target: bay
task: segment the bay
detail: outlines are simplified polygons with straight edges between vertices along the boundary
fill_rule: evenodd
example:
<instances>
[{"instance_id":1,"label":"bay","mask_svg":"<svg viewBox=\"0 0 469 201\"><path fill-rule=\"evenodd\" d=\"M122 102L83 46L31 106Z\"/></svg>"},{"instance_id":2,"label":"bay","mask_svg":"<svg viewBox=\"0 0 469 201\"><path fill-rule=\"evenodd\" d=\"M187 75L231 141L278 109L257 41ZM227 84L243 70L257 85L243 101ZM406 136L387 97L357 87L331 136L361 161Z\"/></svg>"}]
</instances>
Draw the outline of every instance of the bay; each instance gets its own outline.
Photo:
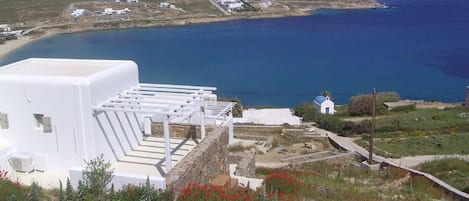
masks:
<instances>
[{"instance_id":1,"label":"bay","mask_svg":"<svg viewBox=\"0 0 469 201\"><path fill-rule=\"evenodd\" d=\"M386 3L391 9L344 10L318 10L311 16L270 19L240 20L224 22L183 26L100 31L59 35L39 40L17 50L0 60L0 65L31 57L76 58L97 59L131 59L139 65L140 82L144 82L216 86L218 96L229 97L239 97L246 106L280 106L291 107L303 102L310 102L324 90L331 91L334 100L339 104L347 103L351 96L362 93L369 93L375 87L380 91L397 91L403 99L435 100L449 102L464 101L466 87L469 83L469 5L463 0L387 0Z\"/></svg>"}]
</instances>

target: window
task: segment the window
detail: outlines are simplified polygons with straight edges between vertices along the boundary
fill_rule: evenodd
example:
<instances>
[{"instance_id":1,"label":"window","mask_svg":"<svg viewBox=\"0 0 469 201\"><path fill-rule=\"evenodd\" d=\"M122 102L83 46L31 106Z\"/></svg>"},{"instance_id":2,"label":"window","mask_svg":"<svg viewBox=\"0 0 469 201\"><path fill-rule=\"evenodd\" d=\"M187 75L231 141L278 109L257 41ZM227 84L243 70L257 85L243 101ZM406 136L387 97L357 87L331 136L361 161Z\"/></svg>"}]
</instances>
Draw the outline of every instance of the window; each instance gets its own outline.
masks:
<instances>
[{"instance_id":1,"label":"window","mask_svg":"<svg viewBox=\"0 0 469 201\"><path fill-rule=\"evenodd\" d=\"M52 132L51 121L50 117L48 117L43 114L33 114L34 117L36 122L36 128L38 129L42 129L44 133L48 133Z\"/></svg>"},{"instance_id":2,"label":"window","mask_svg":"<svg viewBox=\"0 0 469 201\"><path fill-rule=\"evenodd\" d=\"M8 117L7 114L3 113L0 113L0 129L8 129L9 127Z\"/></svg>"}]
</instances>

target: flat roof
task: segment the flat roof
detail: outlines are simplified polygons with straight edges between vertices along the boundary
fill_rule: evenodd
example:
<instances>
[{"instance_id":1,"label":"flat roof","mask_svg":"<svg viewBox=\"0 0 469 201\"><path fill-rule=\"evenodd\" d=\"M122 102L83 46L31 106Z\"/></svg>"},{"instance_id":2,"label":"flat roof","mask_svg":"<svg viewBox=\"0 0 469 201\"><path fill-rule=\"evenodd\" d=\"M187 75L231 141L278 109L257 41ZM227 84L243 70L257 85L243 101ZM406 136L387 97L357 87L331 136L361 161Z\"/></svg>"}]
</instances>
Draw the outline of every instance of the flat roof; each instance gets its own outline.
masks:
<instances>
[{"instance_id":1,"label":"flat roof","mask_svg":"<svg viewBox=\"0 0 469 201\"><path fill-rule=\"evenodd\" d=\"M25 76L29 75L40 76L57 76L80 77L87 77L99 72L101 72L118 65L130 62L131 61L119 60L95 60L73 59L53 59L31 58L0 67L0 75L18 75Z\"/></svg>"}]
</instances>

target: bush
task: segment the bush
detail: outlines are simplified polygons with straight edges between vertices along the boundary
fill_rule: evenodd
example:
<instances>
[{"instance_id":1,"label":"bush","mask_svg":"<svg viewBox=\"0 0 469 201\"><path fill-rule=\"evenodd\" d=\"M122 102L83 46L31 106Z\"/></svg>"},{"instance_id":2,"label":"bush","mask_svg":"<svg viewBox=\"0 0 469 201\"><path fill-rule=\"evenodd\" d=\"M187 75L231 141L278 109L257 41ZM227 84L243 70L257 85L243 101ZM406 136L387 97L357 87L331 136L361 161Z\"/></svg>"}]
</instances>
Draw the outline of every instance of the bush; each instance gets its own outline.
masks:
<instances>
[{"instance_id":1,"label":"bush","mask_svg":"<svg viewBox=\"0 0 469 201\"><path fill-rule=\"evenodd\" d=\"M85 194L92 196L96 200L105 200L107 195L106 190L106 186L111 182L113 175L113 170L110 170L111 165L109 162L105 162L102 154L101 156L95 159L86 162L86 166L82 174L83 184L83 188L82 190L86 192Z\"/></svg>"},{"instance_id":2,"label":"bush","mask_svg":"<svg viewBox=\"0 0 469 201\"><path fill-rule=\"evenodd\" d=\"M382 92L377 94L377 102L383 103L386 102L398 102L400 99L400 95L396 92Z\"/></svg>"},{"instance_id":3,"label":"bush","mask_svg":"<svg viewBox=\"0 0 469 201\"><path fill-rule=\"evenodd\" d=\"M303 121L305 122L309 122L314 121L316 120L319 113L317 111L314 107L313 104L307 103L303 103L294 108L294 112L296 116L303 117Z\"/></svg>"},{"instance_id":4,"label":"bush","mask_svg":"<svg viewBox=\"0 0 469 201\"><path fill-rule=\"evenodd\" d=\"M232 109L233 117L242 117L243 107L240 99L238 98L229 98L219 97L218 100L221 101L234 102L236 103Z\"/></svg>"},{"instance_id":5,"label":"bush","mask_svg":"<svg viewBox=\"0 0 469 201\"><path fill-rule=\"evenodd\" d=\"M348 107L348 111L350 116L356 116L371 115L372 113L373 98L371 94L364 94L366 95L361 95L353 96L350 101ZM396 102L400 100L400 98L398 94L394 92L384 92L382 93L378 93L376 99L376 114L381 114L379 115L387 114L388 111L384 104L384 102Z\"/></svg>"},{"instance_id":6,"label":"bush","mask_svg":"<svg viewBox=\"0 0 469 201\"><path fill-rule=\"evenodd\" d=\"M1 201L14 200L27 200L28 196L27 197L27 192L22 188L18 182L13 182L9 179L8 175L8 171L0 170L0 199Z\"/></svg>"},{"instance_id":7,"label":"bush","mask_svg":"<svg viewBox=\"0 0 469 201\"><path fill-rule=\"evenodd\" d=\"M155 189L154 187L150 185L149 178L147 178L147 180L144 186L140 186L130 185L124 186L122 190L118 191L113 197L115 197L114 200L131 201L170 201L172 200L172 196L170 192L171 191L163 191Z\"/></svg>"},{"instance_id":8,"label":"bush","mask_svg":"<svg viewBox=\"0 0 469 201\"><path fill-rule=\"evenodd\" d=\"M356 96L351 98L348 108L348 111L350 116L354 116L371 115L372 111L373 97L370 95L359 95L361 96Z\"/></svg>"},{"instance_id":9,"label":"bush","mask_svg":"<svg viewBox=\"0 0 469 201\"><path fill-rule=\"evenodd\" d=\"M211 185L190 184L184 188L180 190L179 194L178 201L204 201L208 200L219 201L247 201L254 200L254 194L247 189L241 187L236 190L226 190L225 188Z\"/></svg>"},{"instance_id":10,"label":"bush","mask_svg":"<svg viewBox=\"0 0 469 201\"><path fill-rule=\"evenodd\" d=\"M298 193L302 184L302 182L296 178L287 174L276 173L272 173L272 174L267 175L264 181L266 186L267 191L282 193L287 194L294 194Z\"/></svg>"},{"instance_id":11,"label":"bush","mask_svg":"<svg viewBox=\"0 0 469 201\"><path fill-rule=\"evenodd\" d=\"M315 121L318 127L332 132L338 133L344 136L363 133L369 130L368 122L365 122L366 124L361 123L357 125L352 122L347 122L342 120L338 117L334 115L328 115L322 114L317 111L312 104L304 103L294 108L295 115L303 117L303 121Z\"/></svg>"}]
</instances>

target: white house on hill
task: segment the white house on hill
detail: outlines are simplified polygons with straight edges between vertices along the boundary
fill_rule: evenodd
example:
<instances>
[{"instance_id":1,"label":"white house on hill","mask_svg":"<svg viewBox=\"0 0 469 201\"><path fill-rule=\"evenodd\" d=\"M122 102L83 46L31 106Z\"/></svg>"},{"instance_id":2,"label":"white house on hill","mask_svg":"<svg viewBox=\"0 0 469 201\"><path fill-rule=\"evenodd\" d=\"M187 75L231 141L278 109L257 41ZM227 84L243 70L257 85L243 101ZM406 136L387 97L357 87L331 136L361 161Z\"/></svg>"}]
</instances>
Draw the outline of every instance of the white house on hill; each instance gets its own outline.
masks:
<instances>
[{"instance_id":1,"label":"white house on hill","mask_svg":"<svg viewBox=\"0 0 469 201\"><path fill-rule=\"evenodd\" d=\"M313 104L318 111L323 114L334 114L335 110L334 109L334 102L330 100L330 98L329 96L323 97L325 96L318 96L314 99Z\"/></svg>"},{"instance_id":2,"label":"white house on hill","mask_svg":"<svg viewBox=\"0 0 469 201\"><path fill-rule=\"evenodd\" d=\"M115 169L115 179L128 183L144 183L147 175L156 188L165 188L165 175L194 145L181 144L185 151L171 150L170 144L179 143L170 138L169 123L200 124L202 140L205 136L205 124L214 125L223 121L229 126L230 142L232 141L232 120L228 114L231 113L232 102L216 102L215 87L139 83L137 64L132 61L124 60L33 59L24 60L0 67L0 169L12 172L34 172L27 177L39 173L56 175L64 173L64 177L70 177L73 184L77 184L85 160L91 160L103 154L105 161L110 161ZM164 126L164 138L149 137L152 122L161 122ZM58 178L42 176L49 179L57 186ZM124 183L115 183L116 188Z\"/></svg>"}]
</instances>

